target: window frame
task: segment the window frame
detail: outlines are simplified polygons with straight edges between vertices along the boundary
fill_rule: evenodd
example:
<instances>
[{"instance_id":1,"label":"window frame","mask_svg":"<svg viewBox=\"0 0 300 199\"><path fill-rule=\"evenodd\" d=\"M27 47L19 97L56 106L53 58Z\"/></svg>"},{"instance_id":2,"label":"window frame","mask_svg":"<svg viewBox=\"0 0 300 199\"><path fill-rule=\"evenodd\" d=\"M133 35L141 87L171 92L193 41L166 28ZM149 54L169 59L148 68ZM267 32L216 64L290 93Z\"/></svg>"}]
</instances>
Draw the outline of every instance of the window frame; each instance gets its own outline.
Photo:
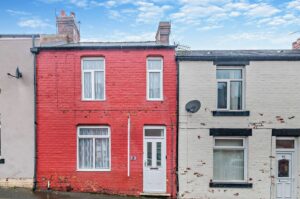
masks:
<instances>
[{"instance_id":1,"label":"window frame","mask_svg":"<svg viewBox=\"0 0 300 199\"><path fill-rule=\"evenodd\" d=\"M163 93L163 67L164 63L163 62L163 58L161 57L148 57L146 61L146 72L147 70L146 79L147 79L146 97L148 101L162 101L164 100ZM160 93L160 98L150 98L150 94L149 85L150 80L149 75L152 72L160 72L160 88L161 86ZM161 61L161 69L159 70L149 70L148 67L149 60L157 60Z\"/></svg>"},{"instance_id":2,"label":"window frame","mask_svg":"<svg viewBox=\"0 0 300 199\"><path fill-rule=\"evenodd\" d=\"M103 57L85 57L81 58L81 85L82 89L81 94L81 100L84 101L105 101L106 99L106 65L105 58ZM103 82L104 80L103 99L95 99L95 78L95 72L103 72L104 75ZM84 93L84 72L91 72L92 84L92 97L90 98L85 98ZM96 60L103 61L103 70L84 70L83 67L84 61L98 61Z\"/></svg>"},{"instance_id":3,"label":"window frame","mask_svg":"<svg viewBox=\"0 0 300 199\"><path fill-rule=\"evenodd\" d=\"M214 178L214 174L213 172L213 177L212 175L213 182L220 183L247 183L248 175L248 141L247 137L243 136L237 136L231 137L225 136L227 137L220 136L216 136L218 137L214 137L213 142L213 157L214 155L214 151L215 149L232 150L243 150L244 152L244 180L215 180ZM220 139L237 140L243 140L243 147L235 146L217 146L215 145L216 141L216 139ZM213 165L214 167L214 163L213 161Z\"/></svg>"},{"instance_id":4,"label":"window frame","mask_svg":"<svg viewBox=\"0 0 300 199\"><path fill-rule=\"evenodd\" d=\"M88 171L86 172L93 171L103 171L103 172L107 171L111 171L111 131L109 126L103 125L89 126L91 125L81 125L77 127L77 144L76 148L77 154L77 164L76 162L77 167L77 171ZM107 169L95 169L95 139L97 138L109 138L109 168ZM79 168L79 139L81 138L93 138L93 169L83 169ZM82 128L107 128L108 130L108 134L107 136L103 135L80 135L80 129Z\"/></svg>"},{"instance_id":5,"label":"window frame","mask_svg":"<svg viewBox=\"0 0 300 199\"><path fill-rule=\"evenodd\" d=\"M245 67L243 66L217 66L216 69L217 90L216 105L218 111L233 111L231 112L238 111L236 112L245 110L245 81L246 83L245 76ZM238 110L233 109L230 109L230 96L231 82L241 82L242 84L242 104L241 109L236 109ZM240 79L219 79L217 78L217 74L218 70L241 70L242 72L242 78ZM218 105L218 83L226 83L227 85L227 101L226 108L219 108Z\"/></svg>"}]
</instances>

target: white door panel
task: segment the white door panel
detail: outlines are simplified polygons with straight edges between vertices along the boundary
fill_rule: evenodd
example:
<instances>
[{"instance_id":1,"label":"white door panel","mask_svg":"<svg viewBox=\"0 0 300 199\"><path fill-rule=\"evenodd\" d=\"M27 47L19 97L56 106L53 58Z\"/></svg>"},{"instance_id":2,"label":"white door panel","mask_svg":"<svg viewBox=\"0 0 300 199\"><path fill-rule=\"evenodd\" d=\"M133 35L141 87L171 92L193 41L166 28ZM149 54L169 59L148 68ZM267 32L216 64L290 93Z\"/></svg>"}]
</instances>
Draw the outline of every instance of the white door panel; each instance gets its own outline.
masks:
<instances>
[{"instance_id":1,"label":"white door panel","mask_svg":"<svg viewBox=\"0 0 300 199\"><path fill-rule=\"evenodd\" d=\"M159 137L154 131L153 136L152 136L148 134L144 134L144 149L143 182L143 186L144 192L151 193L166 193L166 152L165 139L165 135L164 131ZM163 129L159 129L163 131L165 130Z\"/></svg>"},{"instance_id":2,"label":"white door panel","mask_svg":"<svg viewBox=\"0 0 300 199\"><path fill-rule=\"evenodd\" d=\"M276 198L279 199L292 199L293 197L293 153L291 152L277 152L277 173L276 177L277 177L276 182L277 186L276 189Z\"/></svg>"}]
</instances>

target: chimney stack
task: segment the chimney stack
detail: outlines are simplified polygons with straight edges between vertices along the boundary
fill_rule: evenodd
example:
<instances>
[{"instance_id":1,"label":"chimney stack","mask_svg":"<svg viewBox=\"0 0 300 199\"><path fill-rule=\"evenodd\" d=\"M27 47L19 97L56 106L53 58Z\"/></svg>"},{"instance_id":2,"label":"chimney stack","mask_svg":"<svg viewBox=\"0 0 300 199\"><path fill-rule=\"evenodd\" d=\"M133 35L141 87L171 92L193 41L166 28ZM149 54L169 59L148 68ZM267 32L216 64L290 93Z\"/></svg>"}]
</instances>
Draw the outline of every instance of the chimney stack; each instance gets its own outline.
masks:
<instances>
[{"instance_id":1,"label":"chimney stack","mask_svg":"<svg viewBox=\"0 0 300 199\"><path fill-rule=\"evenodd\" d=\"M69 15L68 17L63 9L60 14L60 16L57 16L56 20L58 32L58 35L65 35L67 38L68 42L76 43L80 41L80 33L75 20L75 13L73 12L70 13L70 17Z\"/></svg>"},{"instance_id":2,"label":"chimney stack","mask_svg":"<svg viewBox=\"0 0 300 199\"><path fill-rule=\"evenodd\" d=\"M294 42L292 44L292 48L295 49L300 49L300 38L299 38Z\"/></svg>"},{"instance_id":3,"label":"chimney stack","mask_svg":"<svg viewBox=\"0 0 300 199\"><path fill-rule=\"evenodd\" d=\"M169 22L160 22L158 28L156 35L156 43L167 45L169 45L169 39L171 28L171 23Z\"/></svg>"}]
</instances>

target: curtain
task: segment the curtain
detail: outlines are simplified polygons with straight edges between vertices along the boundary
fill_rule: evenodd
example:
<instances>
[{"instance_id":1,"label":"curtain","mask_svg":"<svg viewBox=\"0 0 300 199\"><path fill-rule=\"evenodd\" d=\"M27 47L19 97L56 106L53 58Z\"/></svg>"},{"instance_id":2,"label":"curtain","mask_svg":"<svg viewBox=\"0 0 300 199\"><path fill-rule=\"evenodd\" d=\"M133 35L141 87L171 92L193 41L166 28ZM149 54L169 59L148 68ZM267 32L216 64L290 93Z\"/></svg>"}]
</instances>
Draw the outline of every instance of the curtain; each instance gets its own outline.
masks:
<instances>
[{"instance_id":1,"label":"curtain","mask_svg":"<svg viewBox=\"0 0 300 199\"><path fill-rule=\"evenodd\" d=\"M102 72L96 71L94 75L95 75L95 80L94 84L95 90L95 99L104 99L104 72Z\"/></svg>"},{"instance_id":2,"label":"curtain","mask_svg":"<svg viewBox=\"0 0 300 199\"><path fill-rule=\"evenodd\" d=\"M230 150L214 149L213 164L213 176L214 180L225 180L223 181L230 180L244 180L244 150Z\"/></svg>"},{"instance_id":3,"label":"curtain","mask_svg":"<svg viewBox=\"0 0 300 199\"><path fill-rule=\"evenodd\" d=\"M230 109L233 110L241 110L242 108L242 82L235 81L231 81L230 86Z\"/></svg>"},{"instance_id":4,"label":"curtain","mask_svg":"<svg viewBox=\"0 0 300 199\"><path fill-rule=\"evenodd\" d=\"M79 168L82 169L92 169L93 167L93 139L91 138L80 138L79 141Z\"/></svg>"},{"instance_id":5,"label":"curtain","mask_svg":"<svg viewBox=\"0 0 300 199\"><path fill-rule=\"evenodd\" d=\"M91 72L84 72L84 98L92 98L92 83L91 76Z\"/></svg>"},{"instance_id":6,"label":"curtain","mask_svg":"<svg viewBox=\"0 0 300 199\"><path fill-rule=\"evenodd\" d=\"M96 138L95 141L96 149L95 160L95 168L98 169L102 169L109 168L109 138Z\"/></svg>"},{"instance_id":7,"label":"curtain","mask_svg":"<svg viewBox=\"0 0 300 199\"><path fill-rule=\"evenodd\" d=\"M149 97L152 98L158 98L162 97L160 95L161 78L160 80L160 72L150 72L149 75Z\"/></svg>"}]
</instances>

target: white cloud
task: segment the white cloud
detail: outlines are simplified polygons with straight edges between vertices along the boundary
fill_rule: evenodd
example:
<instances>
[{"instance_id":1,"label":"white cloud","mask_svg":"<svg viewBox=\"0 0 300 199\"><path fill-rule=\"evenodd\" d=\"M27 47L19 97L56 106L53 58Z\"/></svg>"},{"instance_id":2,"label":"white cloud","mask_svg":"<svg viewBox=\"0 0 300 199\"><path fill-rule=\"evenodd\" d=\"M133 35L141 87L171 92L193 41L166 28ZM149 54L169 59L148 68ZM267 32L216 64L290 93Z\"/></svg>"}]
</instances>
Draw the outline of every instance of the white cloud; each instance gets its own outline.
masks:
<instances>
[{"instance_id":1,"label":"white cloud","mask_svg":"<svg viewBox=\"0 0 300 199\"><path fill-rule=\"evenodd\" d=\"M271 16L280 12L280 10L272 6L265 3L259 3L261 4L256 4L250 5L250 8L246 14L247 15L253 17L266 17Z\"/></svg>"},{"instance_id":2,"label":"white cloud","mask_svg":"<svg viewBox=\"0 0 300 199\"><path fill-rule=\"evenodd\" d=\"M172 8L172 7L168 5L164 5L160 6L150 2L139 1L134 4L137 6L137 11L138 9L139 13L136 20L138 23L145 23L156 22L158 21L164 16L165 12L166 11Z\"/></svg>"},{"instance_id":3,"label":"white cloud","mask_svg":"<svg viewBox=\"0 0 300 199\"><path fill-rule=\"evenodd\" d=\"M293 9L297 9L300 10L300 0L292 0L294 1L290 1L287 6L287 8Z\"/></svg>"},{"instance_id":4,"label":"white cloud","mask_svg":"<svg viewBox=\"0 0 300 199\"><path fill-rule=\"evenodd\" d=\"M70 3L73 4L78 7L83 8L87 7L89 2L86 0L70 0Z\"/></svg>"},{"instance_id":5,"label":"white cloud","mask_svg":"<svg viewBox=\"0 0 300 199\"><path fill-rule=\"evenodd\" d=\"M127 42L131 41L135 42L142 41L153 41L155 37L155 32L145 32L134 34L132 34L124 32L118 31L120 30L115 30L109 35L105 35L104 37L100 38L96 37L92 37L82 38L83 43L84 42L101 41L103 42L104 41L112 42L110 41L116 42L120 42L124 41Z\"/></svg>"},{"instance_id":6,"label":"white cloud","mask_svg":"<svg viewBox=\"0 0 300 199\"><path fill-rule=\"evenodd\" d=\"M27 15L31 15L31 13L23 11L15 10L7 9L6 12L13 16L17 16L24 15L22 16Z\"/></svg>"},{"instance_id":7,"label":"white cloud","mask_svg":"<svg viewBox=\"0 0 300 199\"><path fill-rule=\"evenodd\" d=\"M26 28L39 28L52 27L52 25L51 25L45 21L40 19L22 19L18 22L18 26Z\"/></svg>"},{"instance_id":8,"label":"white cloud","mask_svg":"<svg viewBox=\"0 0 300 199\"><path fill-rule=\"evenodd\" d=\"M208 25L210 26L206 26L199 28L196 29L202 31L200 30L205 31L216 29L222 28L224 26L218 25Z\"/></svg>"}]
</instances>

